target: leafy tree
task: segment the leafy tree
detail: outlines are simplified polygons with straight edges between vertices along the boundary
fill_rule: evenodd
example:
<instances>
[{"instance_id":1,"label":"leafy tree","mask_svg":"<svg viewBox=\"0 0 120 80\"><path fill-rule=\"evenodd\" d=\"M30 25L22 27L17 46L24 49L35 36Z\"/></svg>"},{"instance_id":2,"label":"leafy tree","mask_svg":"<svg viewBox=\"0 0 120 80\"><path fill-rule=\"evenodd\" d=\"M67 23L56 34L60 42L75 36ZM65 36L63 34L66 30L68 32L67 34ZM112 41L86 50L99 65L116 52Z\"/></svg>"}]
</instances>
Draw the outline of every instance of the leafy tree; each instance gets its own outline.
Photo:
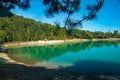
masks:
<instances>
[{"instance_id":1,"label":"leafy tree","mask_svg":"<svg viewBox=\"0 0 120 80\"><path fill-rule=\"evenodd\" d=\"M27 27L26 36L28 42L30 39L30 29L31 28Z\"/></svg>"},{"instance_id":2,"label":"leafy tree","mask_svg":"<svg viewBox=\"0 0 120 80\"><path fill-rule=\"evenodd\" d=\"M0 43L3 43L6 35L4 31L0 30Z\"/></svg>"},{"instance_id":3,"label":"leafy tree","mask_svg":"<svg viewBox=\"0 0 120 80\"><path fill-rule=\"evenodd\" d=\"M92 32L88 31L86 31L86 34L88 39L92 39L93 37L93 36Z\"/></svg>"},{"instance_id":4,"label":"leafy tree","mask_svg":"<svg viewBox=\"0 0 120 80\"><path fill-rule=\"evenodd\" d=\"M81 32L82 38L87 38L87 35L85 31L84 30Z\"/></svg>"},{"instance_id":5,"label":"leafy tree","mask_svg":"<svg viewBox=\"0 0 120 80\"><path fill-rule=\"evenodd\" d=\"M58 33L56 35L57 39L66 39L67 38L66 34L66 30L63 28L59 28L59 30L58 28L56 32Z\"/></svg>"},{"instance_id":6,"label":"leafy tree","mask_svg":"<svg viewBox=\"0 0 120 80\"><path fill-rule=\"evenodd\" d=\"M93 33L94 37L94 38L98 38L102 39L105 38L105 33L103 32L97 31L99 32L95 32Z\"/></svg>"},{"instance_id":7,"label":"leafy tree","mask_svg":"<svg viewBox=\"0 0 120 80\"><path fill-rule=\"evenodd\" d=\"M114 35L112 35L116 38L120 37L119 36L119 34L118 30L114 30Z\"/></svg>"},{"instance_id":8,"label":"leafy tree","mask_svg":"<svg viewBox=\"0 0 120 80\"><path fill-rule=\"evenodd\" d=\"M112 37L112 33L110 31L105 33L105 38L111 38Z\"/></svg>"},{"instance_id":9,"label":"leafy tree","mask_svg":"<svg viewBox=\"0 0 120 80\"><path fill-rule=\"evenodd\" d=\"M72 31L71 29L71 36L73 36L73 38L82 38L81 31L77 29L73 29Z\"/></svg>"}]
</instances>

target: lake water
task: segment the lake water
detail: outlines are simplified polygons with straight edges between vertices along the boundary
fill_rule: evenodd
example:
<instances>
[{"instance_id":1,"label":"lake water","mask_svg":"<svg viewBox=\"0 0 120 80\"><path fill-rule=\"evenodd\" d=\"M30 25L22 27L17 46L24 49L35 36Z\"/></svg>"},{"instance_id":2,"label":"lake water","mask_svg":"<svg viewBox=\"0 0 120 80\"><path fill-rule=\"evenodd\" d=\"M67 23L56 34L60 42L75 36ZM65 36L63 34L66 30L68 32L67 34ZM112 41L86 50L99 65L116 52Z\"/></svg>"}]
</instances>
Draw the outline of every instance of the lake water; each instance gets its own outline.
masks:
<instances>
[{"instance_id":1,"label":"lake water","mask_svg":"<svg viewBox=\"0 0 120 80\"><path fill-rule=\"evenodd\" d=\"M14 60L18 62L20 62L24 63L28 65L37 66L56 68L68 71L75 72L83 74L108 74L112 75L115 74L119 75L120 73L120 41L99 41L93 42L89 41L91 42L75 43L63 44L55 45L37 46L31 46L17 47L8 49L8 56Z\"/></svg>"}]
</instances>

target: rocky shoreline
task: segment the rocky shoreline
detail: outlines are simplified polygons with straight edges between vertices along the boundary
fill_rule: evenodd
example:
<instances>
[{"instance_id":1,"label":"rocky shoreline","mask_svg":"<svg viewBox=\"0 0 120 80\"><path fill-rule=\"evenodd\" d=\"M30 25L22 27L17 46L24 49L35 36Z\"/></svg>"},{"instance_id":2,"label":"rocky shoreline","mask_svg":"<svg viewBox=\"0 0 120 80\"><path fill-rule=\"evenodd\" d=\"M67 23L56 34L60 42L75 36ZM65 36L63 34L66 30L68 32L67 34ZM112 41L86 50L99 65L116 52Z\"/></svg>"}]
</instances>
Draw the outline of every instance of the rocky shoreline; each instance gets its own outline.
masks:
<instances>
[{"instance_id":1,"label":"rocky shoreline","mask_svg":"<svg viewBox=\"0 0 120 80\"><path fill-rule=\"evenodd\" d=\"M7 54L3 53L0 53L0 63L13 63L17 62L9 58Z\"/></svg>"},{"instance_id":2,"label":"rocky shoreline","mask_svg":"<svg viewBox=\"0 0 120 80\"><path fill-rule=\"evenodd\" d=\"M25 63L16 62L16 61L11 59L8 55L4 53L0 53L0 64L9 64L10 62L10 64L14 63L15 64L23 64Z\"/></svg>"}]
</instances>

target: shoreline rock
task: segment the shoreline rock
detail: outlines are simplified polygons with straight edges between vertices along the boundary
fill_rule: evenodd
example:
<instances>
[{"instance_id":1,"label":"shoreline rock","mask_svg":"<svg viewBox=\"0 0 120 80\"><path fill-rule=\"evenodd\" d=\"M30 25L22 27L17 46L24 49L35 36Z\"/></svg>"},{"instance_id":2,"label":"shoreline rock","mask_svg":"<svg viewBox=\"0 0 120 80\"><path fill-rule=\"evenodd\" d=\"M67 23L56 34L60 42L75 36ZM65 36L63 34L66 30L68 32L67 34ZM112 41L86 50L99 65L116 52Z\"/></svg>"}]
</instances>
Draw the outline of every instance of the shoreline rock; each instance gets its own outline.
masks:
<instances>
[{"instance_id":1,"label":"shoreline rock","mask_svg":"<svg viewBox=\"0 0 120 80\"><path fill-rule=\"evenodd\" d=\"M3 53L0 53L0 63L16 63L16 61L9 58L7 54Z\"/></svg>"}]
</instances>

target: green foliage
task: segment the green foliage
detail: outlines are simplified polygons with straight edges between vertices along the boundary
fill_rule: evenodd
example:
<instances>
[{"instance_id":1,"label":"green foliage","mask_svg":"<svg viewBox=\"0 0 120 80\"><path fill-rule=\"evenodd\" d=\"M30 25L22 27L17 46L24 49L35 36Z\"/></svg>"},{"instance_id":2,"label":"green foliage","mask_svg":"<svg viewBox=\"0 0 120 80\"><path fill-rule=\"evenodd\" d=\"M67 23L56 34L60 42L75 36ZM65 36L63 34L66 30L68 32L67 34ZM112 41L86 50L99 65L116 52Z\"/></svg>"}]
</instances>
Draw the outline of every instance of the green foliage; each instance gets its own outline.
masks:
<instances>
[{"instance_id":1,"label":"green foliage","mask_svg":"<svg viewBox=\"0 0 120 80\"><path fill-rule=\"evenodd\" d=\"M106 32L105 35L106 38L111 38L112 37L112 33L109 31L110 32Z\"/></svg>"},{"instance_id":2,"label":"green foliage","mask_svg":"<svg viewBox=\"0 0 120 80\"><path fill-rule=\"evenodd\" d=\"M120 38L120 34L117 29L116 31L115 29L113 36L113 37L118 38Z\"/></svg>"},{"instance_id":3,"label":"green foliage","mask_svg":"<svg viewBox=\"0 0 120 80\"><path fill-rule=\"evenodd\" d=\"M97 31L99 32L94 32L94 38L98 38L102 39L105 38L105 33L103 32Z\"/></svg>"},{"instance_id":4,"label":"green foliage","mask_svg":"<svg viewBox=\"0 0 120 80\"><path fill-rule=\"evenodd\" d=\"M5 32L1 30L0 31L0 43L3 43L4 41L5 36Z\"/></svg>"},{"instance_id":5,"label":"green foliage","mask_svg":"<svg viewBox=\"0 0 120 80\"><path fill-rule=\"evenodd\" d=\"M93 37L93 36L92 32L88 31L86 31L86 34L88 39L92 39Z\"/></svg>"},{"instance_id":6,"label":"green foliage","mask_svg":"<svg viewBox=\"0 0 120 80\"><path fill-rule=\"evenodd\" d=\"M74 30L71 30L71 36L74 38L82 38L81 30L76 29L72 29Z\"/></svg>"},{"instance_id":7,"label":"green foliage","mask_svg":"<svg viewBox=\"0 0 120 80\"><path fill-rule=\"evenodd\" d=\"M28 41L45 40L49 40L66 39L71 39L75 38L79 39L83 38L87 39L98 38L112 38L110 37L120 38L120 34L117 29L116 31L115 29L114 33L109 32L111 31L105 33L103 32L97 31L99 32L93 32L87 31L76 29L66 30L65 28L61 28L50 24L38 22L28 18L23 18L25 17L13 15L12 17L3 17L1 18L0 16L0 43L8 42L21 41Z\"/></svg>"}]
</instances>

